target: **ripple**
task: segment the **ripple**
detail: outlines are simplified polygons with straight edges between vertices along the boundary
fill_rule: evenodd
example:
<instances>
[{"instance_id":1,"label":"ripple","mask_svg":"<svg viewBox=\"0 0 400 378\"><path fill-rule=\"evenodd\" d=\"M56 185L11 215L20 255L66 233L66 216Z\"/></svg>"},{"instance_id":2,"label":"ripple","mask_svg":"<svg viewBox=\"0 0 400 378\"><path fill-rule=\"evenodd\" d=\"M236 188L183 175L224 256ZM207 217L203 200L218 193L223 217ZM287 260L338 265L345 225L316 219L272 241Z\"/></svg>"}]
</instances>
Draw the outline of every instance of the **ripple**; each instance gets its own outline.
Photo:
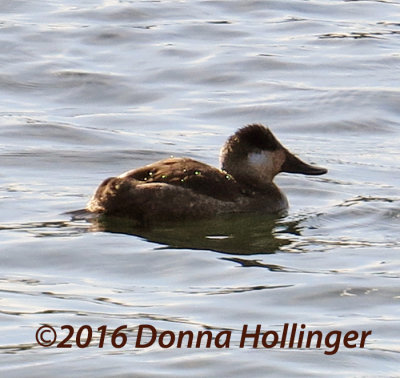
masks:
<instances>
[{"instance_id":1,"label":"ripple","mask_svg":"<svg viewBox=\"0 0 400 378\"><path fill-rule=\"evenodd\" d=\"M396 248L400 246L400 239L394 231L398 226L398 222L400 218L400 200L396 197L357 196L340 203L324 212L299 218L297 227L303 231L297 236L285 234L283 235L293 242L280 248L289 252L306 252L312 244L314 250L326 251L337 248Z\"/></svg>"},{"instance_id":2,"label":"ripple","mask_svg":"<svg viewBox=\"0 0 400 378\"><path fill-rule=\"evenodd\" d=\"M8 224L4 223L0 224L0 231L12 231L25 232L33 236L38 237L69 237L78 236L82 234L90 231L90 226L86 222L58 221L47 221L45 222L32 222L21 224L20 223Z\"/></svg>"},{"instance_id":3,"label":"ripple","mask_svg":"<svg viewBox=\"0 0 400 378\"><path fill-rule=\"evenodd\" d=\"M352 32L348 33L331 33L323 34L318 37L321 39L340 39L344 38L359 39L364 39L368 38L377 39L381 38L385 33L379 32L372 33L360 32Z\"/></svg>"}]
</instances>

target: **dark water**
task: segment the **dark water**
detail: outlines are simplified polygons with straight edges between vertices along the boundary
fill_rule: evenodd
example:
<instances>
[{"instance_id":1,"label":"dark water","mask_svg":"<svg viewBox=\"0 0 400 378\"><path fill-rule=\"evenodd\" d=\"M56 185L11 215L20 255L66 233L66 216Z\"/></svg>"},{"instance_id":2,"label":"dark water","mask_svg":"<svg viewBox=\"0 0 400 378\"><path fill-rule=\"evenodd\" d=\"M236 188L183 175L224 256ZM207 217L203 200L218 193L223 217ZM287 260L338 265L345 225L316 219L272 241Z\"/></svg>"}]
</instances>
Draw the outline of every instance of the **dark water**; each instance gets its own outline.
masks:
<instances>
[{"instance_id":1,"label":"dark water","mask_svg":"<svg viewBox=\"0 0 400 378\"><path fill-rule=\"evenodd\" d=\"M2 376L229 376L399 376L400 226L400 112L400 3L396 1L102 1L13 1L0 4L0 292L0 371ZM245 123L265 122L288 148L305 160L329 168L327 176L311 177L282 174L276 180L291 201L288 213L279 217L253 216L142 230L123 222L74 220L63 212L83 208L98 184L105 178L171 155L192 157L218 166L218 151L227 136ZM342 343L337 354L325 355L326 348L265 348L239 347L243 324L282 333L283 324L305 324L308 330L334 331L371 330L364 348L345 348ZM232 331L231 348L135 348L138 326L149 323L159 331L199 331ZM43 324L53 325L61 340L68 333L59 328L67 323L77 330L86 323L94 329L91 347L66 349L38 346L34 332ZM110 344L112 331L126 324L127 346L117 349ZM103 348L98 348L102 324L109 329Z\"/></svg>"}]
</instances>

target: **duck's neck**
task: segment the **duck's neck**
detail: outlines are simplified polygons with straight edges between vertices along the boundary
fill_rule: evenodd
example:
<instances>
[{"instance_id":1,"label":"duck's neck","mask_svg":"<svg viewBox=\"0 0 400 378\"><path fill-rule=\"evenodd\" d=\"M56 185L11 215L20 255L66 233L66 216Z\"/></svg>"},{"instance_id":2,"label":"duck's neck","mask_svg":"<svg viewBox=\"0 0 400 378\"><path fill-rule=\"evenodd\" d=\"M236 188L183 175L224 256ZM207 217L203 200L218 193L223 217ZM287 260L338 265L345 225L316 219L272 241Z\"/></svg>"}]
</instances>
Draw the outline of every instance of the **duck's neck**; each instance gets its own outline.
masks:
<instances>
[{"instance_id":1,"label":"duck's neck","mask_svg":"<svg viewBox=\"0 0 400 378\"><path fill-rule=\"evenodd\" d=\"M237 173L234 175L228 172L227 172L235 178L236 182L240 184L244 188L250 191L264 193L262 192L280 191L274 182L269 180L265 181L261 181L254 177L246 173L241 174Z\"/></svg>"},{"instance_id":2,"label":"duck's neck","mask_svg":"<svg viewBox=\"0 0 400 378\"><path fill-rule=\"evenodd\" d=\"M278 187L274 182L262 183L246 180L240 180L239 178L238 182L242 189L242 194L247 197L249 209L253 211L261 211L266 210L269 212L277 212L288 208L288 201L285 195Z\"/></svg>"}]
</instances>

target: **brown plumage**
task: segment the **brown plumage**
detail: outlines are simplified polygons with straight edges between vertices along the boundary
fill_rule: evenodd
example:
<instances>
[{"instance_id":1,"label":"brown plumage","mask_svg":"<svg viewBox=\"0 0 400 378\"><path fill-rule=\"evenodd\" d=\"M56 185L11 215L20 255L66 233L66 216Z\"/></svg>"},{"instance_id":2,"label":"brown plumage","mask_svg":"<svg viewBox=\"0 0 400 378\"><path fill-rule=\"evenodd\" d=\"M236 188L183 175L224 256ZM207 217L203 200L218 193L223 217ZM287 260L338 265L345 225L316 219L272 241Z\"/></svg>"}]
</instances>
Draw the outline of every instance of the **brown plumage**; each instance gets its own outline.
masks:
<instances>
[{"instance_id":1,"label":"brown plumage","mask_svg":"<svg viewBox=\"0 0 400 378\"><path fill-rule=\"evenodd\" d=\"M189 158L170 158L126 172L119 176L106 179L98 188L87 207L90 212L131 217L142 223L154 223L170 220L209 218L220 214L255 211L276 212L287 208L286 197L272 181L275 175L282 171L315 175L326 173L326 169L308 165L287 151L268 129L261 125L249 125L239 130L229 138L221 150L221 170Z\"/></svg>"},{"instance_id":2,"label":"brown plumage","mask_svg":"<svg viewBox=\"0 0 400 378\"><path fill-rule=\"evenodd\" d=\"M166 183L195 191L196 193L201 194L225 201L234 199L241 194L241 187L231 175L211 166L189 158L169 158L131 171L124 174L123 177L130 178L149 183L153 182Z\"/></svg>"}]
</instances>

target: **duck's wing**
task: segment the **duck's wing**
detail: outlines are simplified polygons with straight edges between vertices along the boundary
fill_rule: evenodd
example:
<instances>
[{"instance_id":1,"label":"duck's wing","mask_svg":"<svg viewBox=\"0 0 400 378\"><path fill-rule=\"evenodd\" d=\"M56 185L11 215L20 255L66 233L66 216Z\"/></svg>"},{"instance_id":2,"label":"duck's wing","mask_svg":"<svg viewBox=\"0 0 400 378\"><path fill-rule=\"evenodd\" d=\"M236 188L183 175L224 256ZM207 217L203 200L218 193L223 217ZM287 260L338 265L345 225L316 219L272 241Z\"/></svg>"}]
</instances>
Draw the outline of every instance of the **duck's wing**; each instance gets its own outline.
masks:
<instances>
[{"instance_id":1,"label":"duck's wing","mask_svg":"<svg viewBox=\"0 0 400 378\"><path fill-rule=\"evenodd\" d=\"M197 193L209 196L220 200L231 201L238 197L241 193L240 186L233 177L225 172L203 163L189 158L169 158L122 174L119 178L133 178L146 184L155 182L164 183L189 189Z\"/></svg>"}]
</instances>

